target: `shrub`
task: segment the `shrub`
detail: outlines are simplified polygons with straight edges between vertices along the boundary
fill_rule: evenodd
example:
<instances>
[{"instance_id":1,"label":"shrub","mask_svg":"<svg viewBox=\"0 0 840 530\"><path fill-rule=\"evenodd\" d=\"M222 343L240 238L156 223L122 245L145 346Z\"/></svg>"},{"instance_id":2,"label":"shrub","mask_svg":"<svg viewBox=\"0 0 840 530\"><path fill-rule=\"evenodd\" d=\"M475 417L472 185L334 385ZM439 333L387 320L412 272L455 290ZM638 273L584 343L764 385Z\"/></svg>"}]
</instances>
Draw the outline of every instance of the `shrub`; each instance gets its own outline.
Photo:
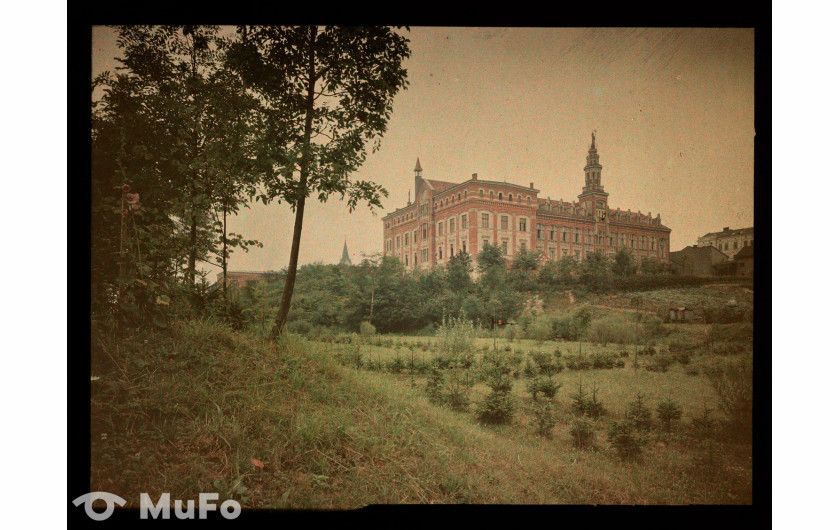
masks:
<instances>
[{"instance_id":1,"label":"shrub","mask_svg":"<svg viewBox=\"0 0 840 530\"><path fill-rule=\"evenodd\" d=\"M593 384L593 389L590 398L589 393L584 392L582 382L579 382L579 387L577 392L572 395L572 409L574 413L580 416L585 416L596 419L604 415L606 411L602 403L597 400L597 389Z\"/></svg>"},{"instance_id":2,"label":"shrub","mask_svg":"<svg viewBox=\"0 0 840 530\"><path fill-rule=\"evenodd\" d=\"M685 373L690 376L695 376L699 375L699 369L695 366L687 366L685 370Z\"/></svg>"},{"instance_id":3,"label":"shrub","mask_svg":"<svg viewBox=\"0 0 840 530\"><path fill-rule=\"evenodd\" d=\"M551 355L547 353L539 351L530 352L530 356L536 365L538 374L545 375L552 375L559 372L563 368L558 368L558 364L555 363Z\"/></svg>"},{"instance_id":4,"label":"shrub","mask_svg":"<svg viewBox=\"0 0 840 530\"><path fill-rule=\"evenodd\" d=\"M661 372L663 373L668 371L669 367L673 364L674 360L670 355L666 354L657 354L649 363L645 365L645 369L649 371L656 372Z\"/></svg>"},{"instance_id":5,"label":"shrub","mask_svg":"<svg viewBox=\"0 0 840 530\"><path fill-rule=\"evenodd\" d=\"M566 361L566 366L571 370L587 370L592 367L592 363L587 357L579 356L577 357L573 357Z\"/></svg>"},{"instance_id":6,"label":"shrub","mask_svg":"<svg viewBox=\"0 0 840 530\"><path fill-rule=\"evenodd\" d=\"M432 402L439 403L443 400L443 392L445 380L442 369L438 364L433 363L427 380L425 389L427 394Z\"/></svg>"},{"instance_id":7,"label":"shrub","mask_svg":"<svg viewBox=\"0 0 840 530\"><path fill-rule=\"evenodd\" d=\"M616 367L618 367L618 363L621 362L621 366L623 367L623 361L618 360L614 355L607 352L600 352L595 354L591 357L592 361L592 367L595 369L610 369Z\"/></svg>"},{"instance_id":8,"label":"shrub","mask_svg":"<svg viewBox=\"0 0 840 530\"><path fill-rule=\"evenodd\" d=\"M364 337L373 337L376 333L376 329L374 325L368 322L361 322L359 332L360 335Z\"/></svg>"},{"instance_id":9,"label":"shrub","mask_svg":"<svg viewBox=\"0 0 840 530\"><path fill-rule=\"evenodd\" d=\"M537 434L548 438L551 436L551 432L556 422L556 418L552 409L552 402L547 399L536 399L533 409L533 414L532 423L536 428Z\"/></svg>"},{"instance_id":10,"label":"shrub","mask_svg":"<svg viewBox=\"0 0 840 530\"><path fill-rule=\"evenodd\" d=\"M619 354L620 357L624 358L628 358L629 356L629 352L626 350L622 350Z\"/></svg>"},{"instance_id":11,"label":"shrub","mask_svg":"<svg viewBox=\"0 0 840 530\"><path fill-rule=\"evenodd\" d=\"M622 460L634 459L640 455L644 444L644 438L640 435L631 422L626 420L611 424L608 433L608 442Z\"/></svg>"},{"instance_id":12,"label":"shrub","mask_svg":"<svg viewBox=\"0 0 840 530\"><path fill-rule=\"evenodd\" d=\"M720 400L720 407L733 431L738 437L751 438L753 403L753 377L752 355L732 362L716 363L706 369L706 374Z\"/></svg>"},{"instance_id":13,"label":"shrub","mask_svg":"<svg viewBox=\"0 0 840 530\"><path fill-rule=\"evenodd\" d=\"M594 321L589 328L588 337L591 342L601 344L613 343L618 344L625 344L632 343L636 336L636 331L634 322L621 315L612 315Z\"/></svg>"},{"instance_id":14,"label":"shrub","mask_svg":"<svg viewBox=\"0 0 840 530\"><path fill-rule=\"evenodd\" d=\"M646 431L650 429L652 425L652 414L650 409L644 404L644 396L641 394L637 394L635 400L628 405L626 413L626 419L634 428L640 431Z\"/></svg>"},{"instance_id":15,"label":"shrub","mask_svg":"<svg viewBox=\"0 0 840 530\"><path fill-rule=\"evenodd\" d=\"M388 370L392 373L401 373L405 365L401 357L396 356L387 363Z\"/></svg>"},{"instance_id":16,"label":"shrub","mask_svg":"<svg viewBox=\"0 0 840 530\"><path fill-rule=\"evenodd\" d=\"M310 322L303 320L296 320L292 322L289 322L286 326L289 332L295 333L303 336L307 335L311 332L313 328Z\"/></svg>"},{"instance_id":17,"label":"shrub","mask_svg":"<svg viewBox=\"0 0 840 530\"><path fill-rule=\"evenodd\" d=\"M523 370L523 375L528 378L532 378L537 374L537 369L530 359L526 361L525 366Z\"/></svg>"},{"instance_id":18,"label":"shrub","mask_svg":"<svg viewBox=\"0 0 840 530\"><path fill-rule=\"evenodd\" d=\"M466 319L460 317L456 319L445 318L436 332L436 345L439 355L450 362L456 362L460 363L471 362L472 350L477 334L477 328L475 324ZM420 344L421 349L429 346L424 342Z\"/></svg>"},{"instance_id":19,"label":"shrub","mask_svg":"<svg viewBox=\"0 0 840 530\"><path fill-rule=\"evenodd\" d=\"M514 407L513 399L509 392L493 390L481 401L477 405L477 417L480 422L488 424L499 424L508 423L512 418Z\"/></svg>"},{"instance_id":20,"label":"shrub","mask_svg":"<svg viewBox=\"0 0 840 530\"><path fill-rule=\"evenodd\" d=\"M583 449L594 447L594 442L595 424L591 420L584 418L576 418L571 422L570 433L573 444L576 448Z\"/></svg>"},{"instance_id":21,"label":"shrub","mask_svg":"<svg viewBox=\"0 0 840 530\"><path fill-rule=\"evenodd\" d=\"M657 351L654 345L650 344L648 344L645 348L638 350L638 355L646 355L651 356L656 355Z\"/></svg>"},{"instance_id":22,"label":"shrub","mask_svg":"<svg viewBox=\"0 0 840 530\"><path fill-rule=\"evenodd\" d=\"M666 432L671 432L671 425L672 421L679 421L682 416L682 407L671 399L667 398L658 403L657 408L657 415Z\"/></svg>"},{"instance_id":23,"label":"shrub","mask_svg":"<svg viewBox=\"0 0 840 530\"><path fill-rule=\"evenodd\" d=\"M556 383L549 377L545 376L541 376L533 379L528 382L527 387L528 392L531 393L532 397L535 401L538 399L538 395L541 394L548 399L553 399L561 385L560 383Z\"/></svg>"}]
</instances>

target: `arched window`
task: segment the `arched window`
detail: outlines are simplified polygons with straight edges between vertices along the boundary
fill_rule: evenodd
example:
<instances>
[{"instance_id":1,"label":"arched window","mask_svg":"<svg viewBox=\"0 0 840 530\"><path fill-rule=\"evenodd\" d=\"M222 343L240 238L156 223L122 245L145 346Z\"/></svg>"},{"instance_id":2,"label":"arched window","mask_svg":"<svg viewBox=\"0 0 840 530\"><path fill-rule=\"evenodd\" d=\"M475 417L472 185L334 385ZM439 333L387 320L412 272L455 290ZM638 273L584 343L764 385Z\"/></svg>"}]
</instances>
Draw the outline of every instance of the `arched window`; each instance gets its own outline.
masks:
<instances>
[{"instance_id":1,"label":"arched window","mask_svg":"<svg viewBox=\"0 0 840 530\"><path fill-rule=\"evenodd\" d=\"M479 198L483 198L483 189L480 189L479 192Z\"/></svg>"},{"instance_id":2,"label":"arched window","mask_svg":"<svg viewBox=\"0 0 840 530\"><path fill-rule=\"evenodd\" d=\"M513 197L512 194L509 194L509 202L512 202Z\"/></svg>"},{"instance_id":3,"label":"arched window","mask_svg":"<svg viewBox=\"0 0 840 530\"><path fill-rule=\"evenodd\" d=\"M520 195L518 195L518 202L521 203L522 201L522 196Z\"/></svg>"},{"instance_id":4,"label":"arched window","mask_svg":"<svg viewBox=\"0 0 840 530\"><path fill-rule=\"evenodd\" d=\"M526 199L527 202L530 206L531 201L531 197L529 196L527 196Z\"/></svg>"},{"instance_id":5,"label":"arched window","mask_svg":"<svg viewBox=\"0 0 840 530\"><path fill-rule=\"evenodd\" d=\"M457 198L460 202L461 198L461 194L459 191Z\"/></svg>"},{"instance_id":6,"label":"arched window","mask_svg":"<svg viewBox=\"0 0 840 530\"><path fill-rule=\"evenodd\" d=\"M498 200L503 200L503 195L500 191L498 195Z\"/></svg>"}]
</instances>

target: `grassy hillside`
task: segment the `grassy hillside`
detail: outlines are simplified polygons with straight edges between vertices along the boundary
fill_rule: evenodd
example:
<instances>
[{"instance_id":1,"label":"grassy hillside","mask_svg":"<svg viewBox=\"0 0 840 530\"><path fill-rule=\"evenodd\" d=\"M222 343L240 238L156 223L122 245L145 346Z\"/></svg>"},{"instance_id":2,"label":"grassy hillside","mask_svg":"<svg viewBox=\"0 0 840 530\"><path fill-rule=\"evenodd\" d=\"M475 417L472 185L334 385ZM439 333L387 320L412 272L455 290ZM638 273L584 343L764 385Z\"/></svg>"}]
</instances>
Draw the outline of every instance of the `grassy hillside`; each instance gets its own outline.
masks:
<instances>
[{"instance_id":1,"label":"grassy hillside","mask_svg":"<svg viewBox=\"0 0 840 530\"><path fill-rule=\"evenodd\" d=\"M291 335L275 345L211 322L186 322L166 334L144 333L120 340L94 328L92 335L92 491L107 490L132 501L142 493L171 493L173 498L197 498L198 492L214 491L241 501L244 507L283 508L354 508L373 503L747 503L751 502L750 445L692 438L689 423L704 399L713 402L716 396L706 380L677 367L665 373L619 369L560 373L556 378L562 385L553 405L559 421L548 437L534 435L524 382L517 379L513 390L518 412L510 425L481 426L471 411L457 412L430 402L423 393L424 375L352 368L341 363L347 348L377 348L367 343L348 344L309 342ZM639 461L620 461L606 443L606 424L623 416L623 407L637 390L649 394L652 402L664 394L680 398L687 413L673 433L653 433ZM595 450L576 449L569 438L570 394L578 380L598 385L609 414L597 423ZM489 390L480 384L472 388L475 401ZM392 345L381 350L403 351Z\"/></svg>"}]
</instances>

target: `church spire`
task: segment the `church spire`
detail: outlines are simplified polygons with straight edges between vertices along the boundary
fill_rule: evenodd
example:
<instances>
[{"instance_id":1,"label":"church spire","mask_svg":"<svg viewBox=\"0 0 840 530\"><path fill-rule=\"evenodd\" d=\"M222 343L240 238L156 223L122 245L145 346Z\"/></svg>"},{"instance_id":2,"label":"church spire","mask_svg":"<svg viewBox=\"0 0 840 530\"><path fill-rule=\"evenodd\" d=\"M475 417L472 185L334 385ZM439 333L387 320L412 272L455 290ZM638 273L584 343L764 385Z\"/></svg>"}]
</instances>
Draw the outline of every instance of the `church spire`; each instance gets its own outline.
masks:
<instances>
[{"instance_id":1,"label":"church spire","mask_svg":"<svg viewBox=\"0 0 840 530\"><path fill-rule=\"evenodd\" d=\"M341 259L339 263L339 265L352 265L351 259L350 259L346 242L346 240L345 239L344 244L343 251Z\"/></svg>"},{"instance_id":2,"label":"church spire","mask_svg":"<svg viewBox=\"0 0 840 530\"><path fill-rule=\"evenodd\" d=\"M419 156L416 161L416 164L414 170L416 176L420 176L420 174L423 170L421 166L419 160Z\"/></svg>"}]
</instances>

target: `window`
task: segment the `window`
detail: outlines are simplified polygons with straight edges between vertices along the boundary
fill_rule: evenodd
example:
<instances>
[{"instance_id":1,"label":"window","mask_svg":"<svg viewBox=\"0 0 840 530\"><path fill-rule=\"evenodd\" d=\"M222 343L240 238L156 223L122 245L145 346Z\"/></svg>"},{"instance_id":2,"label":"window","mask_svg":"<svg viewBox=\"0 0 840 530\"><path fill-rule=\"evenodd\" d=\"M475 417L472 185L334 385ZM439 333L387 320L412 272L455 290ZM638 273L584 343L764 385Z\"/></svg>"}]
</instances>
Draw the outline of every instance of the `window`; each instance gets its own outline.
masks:
<instances>
[{"instance_id":1,"label":"window","mask_svg":"<svg viewBox=\"0 0 840 530\"><path fill-rule=\"evenodd\" d=\"M565 227L562 232L562 241L565 242L567 241L567 233Z\"/></svg>"},{"instance_id":2,"label":"window","mask_svg":"<svg viewBox=\"0 0 840 530\"><path fill-rule=\"evenodd\" d=\"M522 196L520 195L518 195L518 202L521 203L522 201Z\"/></svg>"},{"instance_id":3,"label":"window","mask_svg":"<svg viewBox=\"0 0 840 530\"><path fill-rule=\"evenodd\" d=\"M503 200L503 195L500 191L498 195L498 200Z\"/></svg>"},{"instance_id":4,"label":"window","mask_svg":"<svg viewBox=\"0 0 840 530\"><path fill-rule=\"evenodd\" d=\"M439 247L438 251L438 259L441 260L442 260L443 256L443 252L442 248L444 247Z\"/></svg>"},{"instance_id":5,"label":"window","mask_svg":"<svg viewBox=\"0 0 840 530\"><path fill-rule=\"evenodd\" d=\"M737 250L738 248L738 241L735 241L733 244L733 249Z\"/></svg>"},{"instance_id":6,"label":"window","mask_svg":"<svg viewBox=\"0 0 840 530\"><path fill-rule=\"evenodd\" d=\"M461 199L461 193L459 192L457 196L458 201L462 200Z\"/></svg>"},{"instance_id":7,"label":"window","mask_svg":"<svg viewBox=\"0 0 840 530\"><path fill-rule=\"evenodd\" d=\"M416 266L418 263L418 257L416 253L414 255L414 265Z\"/></svg>"},{"instance_id":8,"label":"window","mask_svg":"<svg viewBox=\"0 0 840 530\"><path fill-rule=\"evenodd\" d=\"M512 192L510 195L509 193L509 202L512 202L513 198Z\"/></svg>"},{"instance_id":9,"label":"window","mask_svg":"<svg viewBox=\"0 0 840 530\"><path fill-rule=\"evenodd\" d=\"M442 235L443 233L443 222L441 221L442 222L438 222L438 234L436 235Z\"/></svg>"},{"instance_id":10,"label":"window","mask_svg":"<svg viewBox=\"0 0 840 530\"><path fill-rule=\"evenodd\" d=\"M450 257L453 257L454 255L454 245L450 244Z\"/></svg>"},{"instance_id":11,"label":"window","mask_svg":"<svg viewBox=\"0 0 840 530\"><path fill-rule=\"evenodd\" d=\"M416 228L413 232L413 242L416 243L417 243L417 232Z\"/></svg>"},{"instance_id":12,"label":"window","mask_svg":"<svg viewBox=\"0 0 840 530\"><path fill-rule=\"evenodd\" d=\"M484 193L483 189L480 189L479 192L479 198L483 198Z\"/></svg>"},{"instance_id":13,"label":"window","mask_svg":"<svg viewBox=\"0 0 840 530\"><path fill-rule=\"evenodd\" d=\"M508 228L508 218L506 215L502 215L501 218L501 229L503 230L507 230Z\"/></svg>"},{"instance_id":14,"label":"window","mask_svg":"<svg viewBox=\"0 0 840 530\"><path fill-rule=\"evenodd\" d=\"M410 244L410 237L408 233L407 232L404 236L404 243L406 246Z\"/></svg>"},{"instance_id":15,"label":"window","mask_svg":"<svg viewBox=\"0 0 840 530\"><path fill-rule=\"evenodd\" d=\"M519 230L523 232L527 230L527 219L525 218L520 218L519 223Z\"/></svg>"},{"instance_id":16,"label":"window","mask_svg":"<svg viewBox=\"0 0 840 530\"><path fill-rule=\"evenodd\" d=\"M489 242L489 238L485 237L486 238L483 238L482 248L486 248L490 244Z\"/></svg>"},{"instance_id":17,"label":"window","mask_svg":"<svg viewBox=\"0 0 840 530\"><path fill-rule=\"evenodd\" d=\"M531 201L531 197L529 196L527 196L526 199L528 205L530 205Z\"/></svg>"},{"instance_id":18,"label":"window","mask_svg":"<svg viewBox=\"0 0 840 530\"><path fill-rule=\"evenodd\" d=\"M462 214L461 219L461 228L464 229L468 228L468 219L467 214Z\"/></svg>"},{"instance_id":19,"label":"window","mask_svg":"<svg viewBox=\"0 0 840 530\"><path fill-rule=\"evenodd\" d=\"M580 240L580 229L576 229L575 234L575 238L574 242L579 244ZM577 252L576 253L577 255Z\"/></svg>"},{"instance_id":20,"label":"window","mask_svg":"<svg viewBox=\"0 0 840 530\"><path fill-rule=\"evenodd\" d=\"M488 228L489 226L489 213L482 213L481 224L482 228Z\"/></svg>"},{"instance_id":21,"label":"window","mask_svg":"<svg viewBox=\"0 0 840 530\"><path fill-rule=\"evenodd\" d=\"M466 252L467 250L466 242L464 242L466 241L462 242L462 248L463 252Z\"/></svg>"},{"instance_id":22,"label":"window","mask_svg":"<svg viewBox=\"0 0 840 530\"><path fill-rule=\"evenodd\" d=\"M450 233L454 233L455 231L455 219L454 217L449 219L449 229Z\"/></svg>"},{"instance_id":23,"label":"window","mask_svg":"<svg viewBox=\"0 0 840 530\"><path fill-rule=\"evenodd\" d=\"M543 236L543 225L541 224L537 224L537 238L538 240L542 240Z\"/></svg>"},{"instance_id":24,"label":"window","mask_svg":"<svg viewBox=\"0 0 840 530\"><path fill-rule=\"evenodd\" d=\"M422 227L422 239L425 240L427 239L428 235L428 225L424 224Z\"/></svg>"},{"instance_id":25,"label":"window","mask_svg":"<svg viewBox=\"0 0 840 530\"><path fill-rule=\"evenodd\" d=\"M521 241L520 244L520 249L524 251L525 249L526 251L526 245L525 241Z\"/></svg>"},{"instance_id":26,"label":"window","mask_svg":"<svg viewBox=\"0 0 840 530\"><path fill-rule=\"evenodd\" d=\"M549 251L550 258L553 262L556 258L556 252L555 248L550 248Z\"/></svg>"},{"instance_id":27,"label":"window","mask_svg":"<svg viewBox=\"0 0 840 530\"><path fill-rule=\"evenodd\" d=\"M729 250L729 246L728 242L726 243L724 243L724 250Z\"/></svg>"},{"instance_id":28,"label":"window","mask_svg":"<svg viewBox=\"0 0 840 530\"><path fill-rule=\"evenodd\" d=\"M508 252L507 240L503 239L501 242L502 254L507 256Z\"/></svg>"}]
</instances>

